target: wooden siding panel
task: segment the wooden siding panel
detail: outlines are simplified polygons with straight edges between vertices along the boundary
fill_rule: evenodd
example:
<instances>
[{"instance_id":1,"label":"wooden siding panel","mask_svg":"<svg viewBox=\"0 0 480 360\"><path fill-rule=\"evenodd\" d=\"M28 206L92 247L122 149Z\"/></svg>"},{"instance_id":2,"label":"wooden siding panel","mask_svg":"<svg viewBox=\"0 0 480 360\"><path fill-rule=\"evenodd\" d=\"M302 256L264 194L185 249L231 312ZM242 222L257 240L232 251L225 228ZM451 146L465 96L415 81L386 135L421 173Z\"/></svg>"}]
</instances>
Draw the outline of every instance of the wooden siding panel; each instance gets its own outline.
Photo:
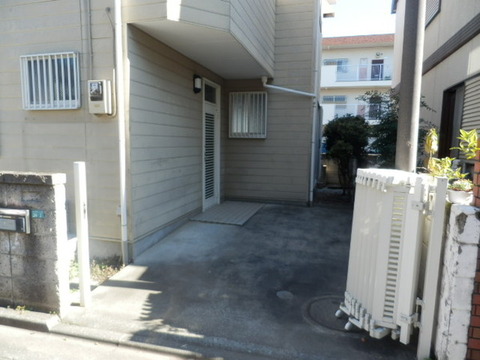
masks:
<instances>
[{"instance_id":1,"label":"wooden siding panel","mask_svg":"<svg viewBox=\"0 0 480 360\"><path fill-rule=\"evenodd\" d=\"M307 202L310 161L310 151L313 104L311 98L269 90L267 130L267 140L247 140L227 139L225 149L226 154L225 169L225 197L233 198L279 200L303 203ZM314 48L313 43L314 5L315 1L294 1L278 0L276 4L275 43L275 63L273 84L309 92L313 91ZM235 91L243 85L240 81L236 84L231 82L229 91Z\"/></svg>"},{"instance_id":2,"label":"wooden siding panel","mask_svg":"<svg viewBox=\"0 0 480 360\"><path fill-rule=\"evenodd\" d=\"M196 96L191 89L193 70L193 63L179 54L140 31L132 27L129 31L129 56L131 67L130 127L131 131L131 164L132 210L135 214L134 225L134 237L135 241L156 231L185 215L201 207L201 165L202 133L201 96Z\"/></svg>"},{"instance_id":3,"label":"wooden siding panel","mask_svg":"<svg viewBox=\"0 0 480 360\"><path fill-rule=\"evenodd\" d=\"M271 0L265 0L260 2L255 0L231 0L231 15L230 31L247 50L267 69L272 73L274 65L275 24L275 1Z\"/></svg>"}]
</instances>

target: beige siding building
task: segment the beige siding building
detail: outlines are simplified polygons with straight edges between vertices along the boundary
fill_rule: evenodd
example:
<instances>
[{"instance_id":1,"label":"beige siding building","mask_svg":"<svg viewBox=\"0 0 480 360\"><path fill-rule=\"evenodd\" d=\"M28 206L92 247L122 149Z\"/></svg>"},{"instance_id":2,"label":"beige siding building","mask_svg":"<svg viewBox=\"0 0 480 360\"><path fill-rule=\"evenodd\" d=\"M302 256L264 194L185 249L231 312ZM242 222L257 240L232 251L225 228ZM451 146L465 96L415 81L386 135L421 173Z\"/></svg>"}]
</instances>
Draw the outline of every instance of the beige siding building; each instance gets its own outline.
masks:
<instances>
[{"instance_id":1,"label":"beige siding building","mask_svg":"<svg viewBox=\"0 0 480 360\"><path fill-rule=\"evenodd\" d=\"M74 231L73 161L85 161L87 168L91 249L94 256L121 254L131 260L187 219L227 199L310 204L318 175L318 117L316 96L319 90L320 0L117 0L73 1L5 0L0 5L0 47L2 54L0 58L0 168L5 171L58 172L67 173L69 227ZM111 98L113 105L104 111L102 101ZM111 97L108 92L109 82L112 88Z\"/></svg>"}]
</instances>

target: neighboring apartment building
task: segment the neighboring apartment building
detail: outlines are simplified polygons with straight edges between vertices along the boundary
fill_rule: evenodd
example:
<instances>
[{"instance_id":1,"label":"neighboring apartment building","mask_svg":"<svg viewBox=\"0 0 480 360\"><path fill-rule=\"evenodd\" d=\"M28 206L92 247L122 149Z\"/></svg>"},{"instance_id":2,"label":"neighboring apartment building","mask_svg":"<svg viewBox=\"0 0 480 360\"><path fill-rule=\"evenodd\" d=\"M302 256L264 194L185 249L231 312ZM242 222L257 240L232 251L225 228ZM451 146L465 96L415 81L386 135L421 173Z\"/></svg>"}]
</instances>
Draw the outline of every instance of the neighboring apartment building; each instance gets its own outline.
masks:
<instances>
[{"instance_id":1,"label":"neighboring apartment building","mask_svg":"<svg viewBox=\"0 0 480 360\"><path fill-rule=\"evenodd\" d=\"M449 149L458 143L457 137L460 127L467 130L480 129L480 0L426 0L425 38L423 52L423 71L421 91L425 101L434 111L422 110L420 117L437 126L440 132L439 157L450 156L457 157L457 153ZM473 259L469 262L465 257L456 261L463 268L455 272L459 277L454 286L442 283L443 297L447 299L444 306L448 310L440 313L438 321L442 324L437 333L437 339L434 348L437 359L464 359L471 360L480 358L479 328L479 294L480 296L478 277L480 270L480 262L475 250L468 254ZM409 11L406 7L405 0L394 0L393 5L397 15L397 22L395 52L395 61L400 61L402 54L402 38L404 21ZM478 247L478 233L465 231L473 249ZM394 76L394 88L399 89L402 78L401 68L397 67ZM475 269L476 262L476 275L475 282L468 277L466 269L469 265ZM466 161L466 171L472 172L473 162ZM460 232L464 232L465 221L461 221L457 219L461 227ZM471 300L472 307L467 306ZM465 303L458 307L459 302ZM446 252L452 251L446 247Z\"/></svg>"},{"instance_id":2,"label":"neighboring apartment building","mask_svg":"<svg viewBox=\"0 0 480 360\"><path fill-rule=\"evenodd\" d=\"M422 110L421 117L439 127L440 131L440 156L457 155L450 152L449 148L456 145L459 128L470 130L475 128L480 129L480 2L476 0L465 0L461 2L450 0L427 0L427 6L425 36L423 58L422 94L426 102L434 111ZM403 20L405 16L405 0L394 0L393 4L397 14L397 34L403 34ZM400 61L401 55L402 37L398 36L395 47L396 51L395 55L396 61ZM395 72L393 87L398 87L401 80L401 70L399 66Z\"/></svg>"},{"instance_id":3,"label":"neighboring apartment building","mask_svg":"<svg viewBox=\"0 0 480 360\"><path fill-rule=\"evenodd\" d=\"M340 117L347 114L360 115L373 122L378 119L378 104L370 105L356 99L370 90L390 91L392 81L394 34L382 34L380 35L368 35L324 38L322 49L321 86L321 103L323 111L323 123L325 124L336 117Z\"/></svg>"},{"instance_id":4,"label":"neighboring apartment building","mask_svg":"<svg viewBox=\"0 0 480 360\"><path fill-rule=\"evenodd\" d=\"M2 54L0 58L0 168L5 171L56 172L67 173L67 210L73 230L73 161L86 161L87 171L91 249L95 257L122 253L129 261L184 221L225 199L284 202L306 204L312 202L318 171L318 110L316 96L319 90L318 74L321 37L320 31L321 17L320 0L95 0L75 1L5 0L0 3L0 47ZM262 76L277 88L263 86ZM291 93L289 89L299 90L303 94Z\"/></svg>"},{"instance_id":5,"label":"neighboring apartment building","mask_svg":"<svg viewBox=\"0 0 480 360\"><path fill-rule=\"evenodd\" d=\"M376 90L382 92L390 92L393 70L393 56L394 34L382 34L380 35L369 35L338 37L324 38L322 44L321 89L321 100L323 125L336 118L349 114L363 116L372 126L377 123L381 107L381 103L374 103L368 104L358 99L359 96L364 95L367 91ZM326 159L322 161L324 170L321 183L329 185L339 185L337 167L333 161ZM322 152L326 151L325 146L322 146Z\"/></svg>"}]
</instances>

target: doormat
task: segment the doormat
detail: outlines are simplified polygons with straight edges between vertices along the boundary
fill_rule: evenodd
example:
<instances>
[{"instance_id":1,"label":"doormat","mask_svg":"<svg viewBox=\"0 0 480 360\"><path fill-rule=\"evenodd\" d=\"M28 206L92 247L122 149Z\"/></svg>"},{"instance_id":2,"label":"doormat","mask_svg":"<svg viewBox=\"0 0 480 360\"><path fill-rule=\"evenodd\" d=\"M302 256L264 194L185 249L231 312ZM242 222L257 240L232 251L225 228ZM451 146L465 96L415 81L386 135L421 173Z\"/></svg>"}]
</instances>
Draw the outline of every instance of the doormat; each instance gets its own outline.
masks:
<instances>
[{"instance_id":1,"label":"doormat","mask_svg":"<svg viewBox=\"0 0 480 360\"><path fill-rule=\"evenodd\" d=\"M224 203L217 205L194 217L190 220L196 221L212 223L235 225L242 226L259 210L264 206L264 204L243 202L226 201Z\"/></svg>"}]
</instances>

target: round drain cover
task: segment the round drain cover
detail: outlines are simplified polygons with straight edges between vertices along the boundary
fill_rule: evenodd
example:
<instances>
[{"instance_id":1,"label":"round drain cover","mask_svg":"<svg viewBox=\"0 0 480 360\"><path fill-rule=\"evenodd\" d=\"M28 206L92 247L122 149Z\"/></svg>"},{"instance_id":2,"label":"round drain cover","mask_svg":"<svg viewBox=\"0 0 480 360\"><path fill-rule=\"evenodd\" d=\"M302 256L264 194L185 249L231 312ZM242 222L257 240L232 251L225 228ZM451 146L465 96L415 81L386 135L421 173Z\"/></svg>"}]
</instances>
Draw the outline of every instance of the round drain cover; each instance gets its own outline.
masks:
<instances>
[{"instance_id":1,"label":"round drain cover","mask_svg":"<svg viewBox=\"0 0 480 360\"><path fill-rule=\"evenodd\" d=\"M347 321L346 316L340 319L335 316L340 304L343 300L342 296L330 295L314 298L309 301L304 308L304 317L306 321L313 325L319 325L332 330L345 331L344 327Z\"/></svg>"}]
</instances>

